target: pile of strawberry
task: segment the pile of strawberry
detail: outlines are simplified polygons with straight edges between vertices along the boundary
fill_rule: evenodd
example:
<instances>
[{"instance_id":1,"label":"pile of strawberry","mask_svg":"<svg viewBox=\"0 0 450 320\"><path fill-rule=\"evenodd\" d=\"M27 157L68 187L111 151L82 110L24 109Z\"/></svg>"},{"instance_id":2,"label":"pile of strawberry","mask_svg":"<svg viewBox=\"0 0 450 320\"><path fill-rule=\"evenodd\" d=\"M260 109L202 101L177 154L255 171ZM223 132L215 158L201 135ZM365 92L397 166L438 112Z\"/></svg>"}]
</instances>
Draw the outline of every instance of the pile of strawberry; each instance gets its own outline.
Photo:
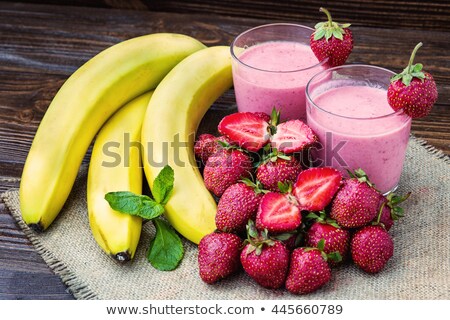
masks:
<instances>
[{"instance_id":1,"label":"pile of strawberry","mask_svg":"<svg viewBox=\"0 0 450 320\"><path fill-rule=\"evenodd\" d=\"M207 283L212 284L237 272L242 269L261 286L274 289L283 287L295 294L304 294L317 290L331 279L331 267L339 265L350 257L356 265L366 272L374 273L379 272L393 255L393 241L388 232L394 221L403 213L398 204L407 198L392 195L386 197L379 193L362 170L357 170L346 180L340 172L332 168L303 168L300 159L301 153L318 141L317 137L307 125L298 119L278 124L279 114L275 110L271 116L261 113L235 113L223 118L218 127L221 137L215 137L209 134L200 135L195 145L195 153L198 160L204 164L203 175L206 187L219 198L216 219L217 231L204 237L199 244L198 260L201 279Z\"/></svg>"}]
</instances>

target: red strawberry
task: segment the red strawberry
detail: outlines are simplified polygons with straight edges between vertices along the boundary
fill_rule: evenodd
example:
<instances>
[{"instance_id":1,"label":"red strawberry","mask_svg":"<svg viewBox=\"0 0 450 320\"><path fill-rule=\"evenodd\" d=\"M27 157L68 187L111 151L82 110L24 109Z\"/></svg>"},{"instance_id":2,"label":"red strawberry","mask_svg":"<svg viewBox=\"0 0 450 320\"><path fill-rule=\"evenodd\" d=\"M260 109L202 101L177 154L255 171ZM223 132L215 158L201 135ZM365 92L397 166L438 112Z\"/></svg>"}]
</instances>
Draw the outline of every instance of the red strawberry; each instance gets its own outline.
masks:
<instances>
[{"instance_id":1,"label":"red strawberry","mask_svg":"<svg viewBox=\"0 0 450 320\"><path fill-rule=\"evenodd\" d=\"M350 240L350 231L343 229L333 220L326 218L324 210L320 212L320 217L313 213L308 214L307 218L313 218L316 220L307 231L306 238L306 244L310 247L317 247L319 242L324 238L325 242L323 251L328 254L335 252L339 252L343 261L346 259L349 250ZM330 261L330 265L335 265L335 261Z\"/></svg>"},{"instance_id":2,"label":"red strawberry","mask_svg":"<svg viewBox=\"0 0 450 320\"><path fill-rule=\"evenodd\" d=\"M277 240L268 239L266 231L258 234L253 225L250 222L248 243L242 250L240 258L242 265L246 273L259 284L264 287L274 289L282 287L285 281L289 264L289 251L284 244Z\"/></svg>"},{"instance_id":3,"label":"red strawberry","mask_svg":"<svg viewBox=\"0 0 450 320\"><path fill-rule=\"evenodd\" d=\"M401 73L396 75L391 78L391 83L388 89L388 102L392 109L396 111L403 109L404 113L413 118L419 118L427 116L430 112L435 102L437 101L438 95L436 84L433 78L429 73L422 71L423 65L419 63L413 65L414 58L417 51L423 44L419 42L413 51L408 65Z\"/></svg>"},{"instance_id":4,"label":"red strawberry","mask_svg":"<svg viewBox=\"0 0 450 320\"><path fill-rule=\"evenodd\" d=\"M382 270L387 262L393 255L394 248L392 239L386 230L381 225L369 225L357 231L353 236L351 242L351 253L354 263L363 270L370 273L376 273Z\"/></svg>"},{"instance_id":5,"label":"red strawberry","mask_svg":"<svg viewBox=\"0 0 450 320\"><path fill-rule=\"evenodd\" d=\"M259 116L250 112L245 112L239 113L239 112L224 117L218 125L218 129L220 133L226 136L233 142L243 148L253 152L256 152L262 148L269 140L269 130L268 132L269 123Z\"/></svg>"},{"instance_id":6,"label":"red strawberry","mask_svg":"<svg viewBox=\"0 0 450 320\"><path fill-rule=\"evenodd\" d=\"M330 217L335 220L341 226L347 228L357 228L366 225L375 219L379 211L379 200L380 194L373 186L364 172L360 169L355 171L356 177L345 180L342 186L336 195L332 203Z\"/></svg>"},{"instance_id":7,"label":"red strawberry","mask_svg":"<svg viewBox=\"0 0 450 320\"><path fill-rule=\"evenodd\" d=\"M237 235L228 233L212 233L202 238L199 244L198 251L198 260L200 277L206 283L211 284L229 276L237 271L240 267L240 249L242 242L240 238Z\"/></svg>"},{"instance_id":8,"label":"red strawberry","mask_svg":"<svg viewBox=\"0 0 450 320\"><path fill-rule=\"evenodd\" d=\"M302 170L300 162L293 156L275 155L277 156L271 157L264 162L258 166L256 173L256 177L261 183L265 189L275 192L279 191L278 183L280 182L284 183L291 182L295 182L298 175Z\"/></svg>"},{"instance_id":9,"label":"red strawberry","mask_svg":"<svg viewBox=\"0 0 450 320\"><path fill-rule=\"evenodd\" d=\"M217 152L217 153L209 157L204 169L203 175L206 188L217 196L220 197L229 186L236 183L243 178L249 177L252 169L252 162L250 157L242 151L235 149L224 149Z\"/></svg>"},{"instance_id":10,"label":"red strawberry","mask_svg":"<svg viewBox=\"0 0 450 320\"><path fill-rule=\"evenodd\" d=\"M331 67L339 66L344 64L352 51L353 47L353 38L351 30L349 28L350 24L340 24L336 22L333 22L329 11L320 7L320 11L325 13L329 21L316 24L314 33L310 36L310 45L312 50L320 62L327 58L328 58L327 65Z\"/></svg>"},{"instance_id":11,"label":"red strawberry","mask_svg":"<svg viewBox=\"0 0 450 320\"><path fill-rule=\"evenodd\" d=\"M261 118L265 121L269 123L271 120L271 116L268 114L264 112L254 112L254 114Z\"/></svg>"},{"instance_id":12,"label":"red strawberry","mask_svg":"<svg viewBox=\"0 0 450 320\"><path fill-rule=\"evenodd\" d=\"M263 196L262 190L256 185L246 179L245 182L236 183L227 188L220 199L217 208L217 213L215 219L217 229L226 232L233 232L237 233L244 232L249 219L253 220L256 218L256 214L260 201Z\"/></svg>"},{"instance_id":13,"label":"red strawberry","mask_svg":"<svg viewBox=\"0 0 450 320\"><path fill-rule=\"evenodd\" d=\"M330 167L324 167L322 168L311 168L303 171L299 174L293 190L293 195L298 199L299 206L302 210L319 211L324 209L331 201L333 197L341 185L342 175L339 171Z\"/></svg>"},{"instance_id":14,"label":"red strawberry","mask_svg":"<svg viewBox=\"0 0 450 320\"><path fill-rule=\"evenodd\" d=\"M386 230L389 231L395 221L404 216L404 210L398 205L410 196L410 192L404 196L399 196L394 193L390 193L390 194L386 196L380 195L380 204L379 202L380 209L379 216L377 222L383 224Z\"/></svg>"},{"instance_id":15,"label":"red strawberry","mask_svg":"<svg viewBox=\"0 0 450 320\"><path fill-rule=\"evenodd\" d=\"M289 121L281 123L276 126L276 132L270 139L272 148L275 148L277 151L289 154L300 151L318 141L317 137L311 129L310 127L300 120L289 120Z\"/></svg>"},{"instance_id":16,"label":"red strawberry","mask_svg":"<svg viewBox=\"0 0 450 320\"><path fill-rule=\"evenodd\" d=\"M291 255L289 270L285 285L287 290L295 294L306 294L317 290L328 282L331 278L331 269L327 262L328 258L339 262L340 258L339 253L328 254L328 255L323 252L324 240L322 239L318 244L318 248L298 248L293 251Z\"/></svg>"},{"instance_id":17,"label":"red strawberry","mask_svg":"<svg viewBox=\"0 0 450 320\"><path fill-rule=\"evenodd\" d=\"M292 231L299 227L301 223L301 213L296 203L296 201L291 195L273 192L269 192L262 197L258 209L256 217L256 226L258 230L262 230L266 229L270 232L277 233Z\"/></svg>"},{"instance_id":18,"label":"red strawberry","mask_svg":"<svg viewBox=\"0 0 450 320\"><path fill-rule=\"evenodd\" d=\"M219 142L220 141L227 143L229 142L227 138L222 136L220 137L216 137L210 134L201 134L196 142L194 146L194 151L196 158L200 160L205 165L209 157L217 152L222 148Z\"/></svg>"}]
</instances>

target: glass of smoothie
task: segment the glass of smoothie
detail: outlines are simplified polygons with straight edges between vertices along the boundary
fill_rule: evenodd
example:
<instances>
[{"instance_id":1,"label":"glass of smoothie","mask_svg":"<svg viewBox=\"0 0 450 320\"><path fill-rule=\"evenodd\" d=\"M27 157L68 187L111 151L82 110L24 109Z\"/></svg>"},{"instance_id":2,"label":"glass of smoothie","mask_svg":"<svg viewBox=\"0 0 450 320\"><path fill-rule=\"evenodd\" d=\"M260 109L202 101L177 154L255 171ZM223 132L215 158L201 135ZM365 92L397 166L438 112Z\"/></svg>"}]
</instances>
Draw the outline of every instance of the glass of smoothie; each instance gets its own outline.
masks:
<instances>
[{"instance_id":1,"label":"glass of smoothie","mask_svg":"<svg viewBox=\"0 0 450 320\"><path fill-rule=\"evenodd\" d=\"M345 174L347 169L352 170L361 168L365 171L376 188L385 194L396 189L400 179L411 127L411 118L399 111L395 112L389 105L387 99L387 88L394 73L386 69L374 66L364 65L346 65L325 70L314 76L309 82L306 89L307 105L307 123L318 136L321 144L318 148L314 150L312 155L317 165L334 167Z\"/></svg>"},{"instance_id":2,"label":"glass of smoothie","mask_svg":"<svg viewBox=\"0 0 450 320\"><path fill-rule=\"evenodd\" d=\"M295 24L277 23L259 26L246 31L236 37L231 46L232 66L235 95L239 112L263 112L270 114L274 107L281 111L281 120L296 119L306 120L305 93L305 88L308 81L312 76L325 68L326 60L320 62L309 47L310 36L314 30L308 27Z\"/></svg>"}]
</instances>

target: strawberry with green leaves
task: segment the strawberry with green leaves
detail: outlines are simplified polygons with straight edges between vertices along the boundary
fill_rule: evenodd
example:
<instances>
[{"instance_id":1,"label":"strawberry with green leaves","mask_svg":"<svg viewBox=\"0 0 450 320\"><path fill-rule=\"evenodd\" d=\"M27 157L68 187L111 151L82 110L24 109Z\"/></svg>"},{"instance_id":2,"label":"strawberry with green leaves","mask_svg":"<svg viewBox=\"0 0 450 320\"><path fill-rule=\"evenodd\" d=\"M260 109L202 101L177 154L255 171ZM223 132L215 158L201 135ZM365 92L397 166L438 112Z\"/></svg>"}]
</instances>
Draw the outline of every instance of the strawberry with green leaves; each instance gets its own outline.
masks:
<instances>
[{"instance_id":1,"label":"strawberry with green leaves","mask_svg":"<svg viewBox=\"0 0 450 320\"><path fill-rule=\"evenodd\" d=\"M404 216L404 212L403 208L398 205L405 201L409 197L411 193L408 193L404 196L399 196L394 193L391 193L386 196L380 195L380 209L378 217L377 222L383 224L386 230L389 231L395 221Z\"/></svg>"},{"instance_id":2,"label":"strawberry with green leaves","mask_svg":"<svg viewBox=\"0 0 450 320\"><path fill-rule=\"evenodd\" d=\"M420 63L413 64L414 59L418 49L422 46L422 43L418 43L414 49L411 55L408 66L400 73L392 77L390 85L387 92L389 105L390 105L394 111L403 110L404 113L413 118L419 118L427 116L431 110L438 97L438 94L436 84L431 74L427 72L423 71L423 65Z\"/></svg>"},{"instance_id":3,"label":"strawberry with green leaves","mask_svg":"<svg viewBox=\"0 0 450 320\"><path fill-rule=\"evenodd\" d=\"M327 261L332 259L337 262L341 260L340 253L335 253L327 254L323 251L325 243L324 239L320 240L316 247L305 248L301 247L294 250L291 255L289 270L285 285L288 291L294 294L306 294L316 291L330 281L331 277L331 270Z\"/></svg>"},{"instance_id":4,"label":"strawberry with green leaves","mask_svg":"<svg viewBox=\"0 0 450 320\"><path fill-rule=\"evenodd\" d=\"M268 236L267 230L260 232L256 230L254 223L250 219L247 229L248 237L245 242L247 243L243 249L240 256L241 263L246 273L259 284L266 288L276 289L282 287L285 281L288 270L290 252L281 241L270 239Z\"/></svg>"},{"instance_id":5,"label":"strawberry with green leaves","mask_svg":"<svg viewBox=\"0 0 450 320\"><path fill-rule=\"evenodd\" d=\"M333 67L343 65L349 56L353 48L353 38L351 30L349 28L350 24L340 24L333 21L329 11L320 7L320 11L326 14L328 18L328 21L319 23L315 25L315 30L310 38L310 47L320 62L328 58L328 66Z\"/></svg>"},{"instance_id":6,"label":"strawberry with green leaves","mask_svg":"<svg viewBox=\"0 0 450 320\"><path fill-rule=\"evenodd\" d=\"M256 177L261 183L265 189L275 192L279 192L278 183L295 182L299 173L300 173L302 169L300 163L293 155L289 156L279 152L275 148L271 153L264 157L263 162L259 164L256 170Z\"/></svg>"},{"instance_id":7,"label":"strawberry with green leaves","mask_svg":"<svg viewBox=\"0 0 450 320\"><path fill-rule=\"evenodd\" d=\"M315 221L308 230L306 234L306 244L310 247L317 247L319 242L323 239L325 243L323 251L328 254L335 252L339 252L340 256L342 257L342 261L346 260L348 254L350 243L350 231L342 228L333 220L326 217L325 211L320 211L318 214L310 212L305 218ZM330 260L330 265L336 265L334 261Z\"/></svg>"},{"instance_id":8,"label":"strawberry with green leaves","mask_svg":"<svg viewBox=\"0 0 450 320\"><path fill-rule=\"evenodd\" d=\"M219 142L226 143L230 142L225 136L216 137L210 134L201 134L195 143L194 148L194 153L197 159L201 161L202 165L205 165L207 161L210 156L216 153L224 147Z\"/></svg>"},{"instance_id":9,"label":"strawberry with green leaves","mask_svg":"<svg viewBox=\"0 0 450 320\"><path fill-rule=\"evenodd\" d=\"M202 280L207 283L211 284L223 279L236 272L240 269L240 252L242 241L237 235L228 233L212 233L203 237L200 242L198 248L198 257L199 273Z\"/></svg>"},{"instance_id":10,"label":"strawberry with green leaves","mask_svg":"<svg viewBox=\"0 0 450 320\"><path fill-rule=\"evenodd\" d=\"M240 182L232 185L226 189L218 203L215 221L217 229L226 232L240 233L245 232L247 223L250 219L254 220L261 200L266 191L262 189L261 185L257 180L256 184L248 179L244 179Z\"/></svg>"}]
</instances>

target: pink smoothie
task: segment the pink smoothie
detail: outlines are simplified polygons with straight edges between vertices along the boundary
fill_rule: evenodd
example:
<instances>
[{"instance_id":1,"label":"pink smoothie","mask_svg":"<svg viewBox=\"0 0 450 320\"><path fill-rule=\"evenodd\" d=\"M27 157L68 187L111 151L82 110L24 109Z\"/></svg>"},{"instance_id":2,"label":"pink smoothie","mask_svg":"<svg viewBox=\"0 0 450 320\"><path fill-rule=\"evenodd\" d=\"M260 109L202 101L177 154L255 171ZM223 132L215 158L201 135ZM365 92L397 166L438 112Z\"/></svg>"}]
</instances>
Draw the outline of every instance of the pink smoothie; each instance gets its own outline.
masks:
<instances>
[{"instance_id":1,"label":"pink smoothie","mask_svg":"<svg viewBox=\"0 0 450 320\"><path fill-rule=\"evenodd\" d=\"M359 85L348 85L327 90L313 98L314 103L325 111L308 104L308 124L318 136L324 148L317 151L317 158L324 161L323 165L332 166L345 173L345 169L353 169L362 168L380 191L387 192L395 188L399 182L410 132L411 118L401 114L395 114L388 104L386 90L382 89Z\"/></svg>"},{"instance_id":2,"label":"pink smoothie","mask_svg":"<svg viewBox=\"0 0 450 320\"><path fill-rule=\"evenodd\" d=\"M249 47L242 52L238 57L243 63L233 62L233 72L234 86L237 104L240 112L248 111L253 112L261 111L270 114L274 106L281 111L281 120L294 119L306 119L305 96L305 88L307 83L312 76L324 68L319 63L309 46L300 43L288 41L271 41Z\"/></svg>"}]
</instances>

